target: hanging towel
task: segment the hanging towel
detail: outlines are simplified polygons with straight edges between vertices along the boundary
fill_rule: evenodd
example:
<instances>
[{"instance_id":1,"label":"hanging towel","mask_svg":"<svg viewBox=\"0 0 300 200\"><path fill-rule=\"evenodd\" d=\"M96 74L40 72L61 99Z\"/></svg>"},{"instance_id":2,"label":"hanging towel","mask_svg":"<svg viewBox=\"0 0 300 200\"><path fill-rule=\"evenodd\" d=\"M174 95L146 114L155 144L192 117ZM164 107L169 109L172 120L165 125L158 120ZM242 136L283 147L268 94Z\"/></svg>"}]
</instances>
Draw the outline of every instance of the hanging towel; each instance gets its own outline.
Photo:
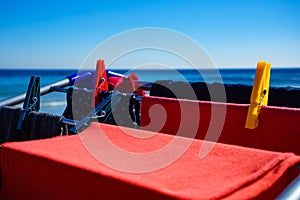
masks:
<instances>
[{"instance_id":1,"label":"hanging towel","mask_svg":"<svg viewBox=\"0 0 300 200\"><path fill-rule=\"evenodd\" d=\"M200 82L190 83L178 81L166 80L161 81L156 81L152 86L150 92L150 96L154 96L172 98L176 98L196 100L207 101L211 101L211 96L210 92L222 90L224 89L226 93L226 98L219 97L215 95L213 101L220 102L234 103L241 104L249 104L252 90L252 85L233 84L211 83ZM300 89L293 87L270 87L268 105L271 106L287 107L296 108L300 108ZM191 93L190 89L193 89L193 94Z\"/></svg>"},{"instance_id":2,"label":"hanging towel","mask_svg":"<svg viewBox=\"0 0 300 200\"><path fill-rule=\"evenodd\" d=\"M51 137L63 135L65 134L65 131L63 127L61 122L62 116L54 115L46 113L43 113L35 112L34 111L29 113L28 118L28 132L29 138L30 140L37 139L49 138Z\"/></svg>"},{"instance_id":3,"label":"hanging towel","mask_svg":"<svg viewBox=\"0 0 300 200\"><path fill-rule=\"evenodd\" d=\"M19 108L16 108L5 106L0 108L0 144L11 141L18 141L26 139L25 136L22 131L16 129L18 122L21 110L23 109Z\"/></svg>"},{"instance_id":4,"label":"hanging towel","mask_svg":"<svg viewBox=\"0 0 300 200\"><path fill-rule=\"evenodd\" d=\"M141 127L147 130L177 135L182 132L181 136L192 137L199 139L206 139L215 142L216 126L223 122L217 118L224 114L224 106L226 106L226 114L224 123L217 141L222 143L231 144L254 148L283 152L292 152L300 156L300 136L299 132L300 128L300 108L292 108L265 106L262 107L260 113L260 122L258 127L252 130L244 128L248 109L248 105L242 104L228 104L212 102L188 100L169 98L144 96L142 100L141 115ZM194 126L198 127L196 135L191 135L189 130ZM197 120L193 115L198 107L200 116ZM156 110L152 109L156 107L160 108ZM212 108L215 109L213 114ZM161 116L165 115L165 119ZM207 132L210 128L211 132Z\"/></svg>"},{"instance_id":5,"label":"hanging towel","mask_svg":"<svg viewBox=\"0 0 300 200\"><path fill-rule=\"evenodd\" d=\"M108 80L108 84L109 90L117 90L123 93L134 93L144 97L145 93L145 92L137 87L135 83L136 80L139 80L139 78L135 73L131 73L128 77L109 77Z\"/></svg>"}]
</instances>

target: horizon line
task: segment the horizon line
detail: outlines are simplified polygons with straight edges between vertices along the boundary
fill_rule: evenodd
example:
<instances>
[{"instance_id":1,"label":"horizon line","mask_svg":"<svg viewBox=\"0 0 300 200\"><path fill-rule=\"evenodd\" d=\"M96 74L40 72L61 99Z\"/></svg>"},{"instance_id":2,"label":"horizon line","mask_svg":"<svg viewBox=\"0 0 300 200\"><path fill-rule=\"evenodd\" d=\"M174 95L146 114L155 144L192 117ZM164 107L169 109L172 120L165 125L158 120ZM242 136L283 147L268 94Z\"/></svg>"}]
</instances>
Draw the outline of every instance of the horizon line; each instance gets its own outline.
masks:
<instances>
[{"instance_id":1,"label":"horizon line","mask_svg":"<svg viewBox=\"0 0 300 200\"><path fill-rule=\"evenodd\" d=\"M0 70L63 70L83 70L83 69L78 68L74 67L75 68L67 67L63 67L65 68L59 67L55 67L51 68L47 67L42 67L38 68L34 67L27 68L21 67L0 67ZM217 66L215 68L207 67L202 67L198 69L202 70L219 69L243 70L241 69L256 69L256 66L249 66L239 67L235 66L233 67L225 66L221 67ZM109 70L168 70L168 68L163 69L159 68L141 68L143 69L124 67L110 67L106 69ZM300 69L300 65L298 66L271 66L271 69ZM174 67L169 69L188 70L194 70L198 68L177 67ZM88 68L84 70L88 70L96 70L96 68Z\"/></svg>"}]
</instances>

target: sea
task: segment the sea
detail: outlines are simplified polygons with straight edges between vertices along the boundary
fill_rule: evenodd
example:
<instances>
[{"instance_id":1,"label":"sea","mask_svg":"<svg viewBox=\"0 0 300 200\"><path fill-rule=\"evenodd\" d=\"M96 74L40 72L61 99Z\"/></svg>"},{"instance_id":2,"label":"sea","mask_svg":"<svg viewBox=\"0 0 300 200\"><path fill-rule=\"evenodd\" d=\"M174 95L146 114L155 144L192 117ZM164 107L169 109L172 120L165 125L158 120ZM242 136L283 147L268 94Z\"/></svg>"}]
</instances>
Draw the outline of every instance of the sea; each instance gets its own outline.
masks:
<instances>
[{"instance_id":1,"label":"sea","mask_svg":"<svg viewBox=\"0 0 300 200\"><path fill-rule=\"evenodd\" d=\"M193 82L221 82L231 84L236 84L253 85L255 74L255 69L233 69L203 70L198 71L194 69L159 70L140 70L116 69L111 71L128 76L131 72L137 74L141 81L155 82L157 80L167 80ZM47 70L45 69L0 69L0 102L6 99L12 98L17 95L24 93L26 93L29 82L31 76L36 76L40 77L41 87L46 86L55 82L65 79L67 76L78 73L78 70L72 69ZM275 68L271 69L270 84L271 87L293 87L300 88L300 67L298 68ZM66 106L66 93L54 92L49 94L48 94L41 97L41 107L40 112L45 112L58 115L62 114ZM22 106L22 104L18 104L17 106Z\"/></svg>"}]
</instances>

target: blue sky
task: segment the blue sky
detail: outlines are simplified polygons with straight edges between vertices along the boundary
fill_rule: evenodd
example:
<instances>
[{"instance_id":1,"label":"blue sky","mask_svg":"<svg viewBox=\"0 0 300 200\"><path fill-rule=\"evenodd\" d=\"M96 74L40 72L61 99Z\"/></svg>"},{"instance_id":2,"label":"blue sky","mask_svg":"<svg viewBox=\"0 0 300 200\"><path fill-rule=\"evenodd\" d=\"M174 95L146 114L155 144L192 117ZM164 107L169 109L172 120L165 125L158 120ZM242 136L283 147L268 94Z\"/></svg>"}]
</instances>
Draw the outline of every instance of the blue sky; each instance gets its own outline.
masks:
<instances>
[{"instance_id":1,"label":"blue sky","mask_svg":"<svg viewBox=\"0 0 300 200\"><path fill-rule=\"evenodd\" d=\"M255 67L257 60L266 60L276 67L300 67L300 1L284 0L242 0L238 1L228 0L224 1L210 0L201 1L167 0L100 1L71 1L65 0L39 1L27 0L29 1L14 0L8 1L0 0L0 68L78 68L89 53L95 46L114 35L130 29L146 27L159 27L171 29L187 35L199 43L208 53L218 67Z\"/></svg>"}]
</instances>

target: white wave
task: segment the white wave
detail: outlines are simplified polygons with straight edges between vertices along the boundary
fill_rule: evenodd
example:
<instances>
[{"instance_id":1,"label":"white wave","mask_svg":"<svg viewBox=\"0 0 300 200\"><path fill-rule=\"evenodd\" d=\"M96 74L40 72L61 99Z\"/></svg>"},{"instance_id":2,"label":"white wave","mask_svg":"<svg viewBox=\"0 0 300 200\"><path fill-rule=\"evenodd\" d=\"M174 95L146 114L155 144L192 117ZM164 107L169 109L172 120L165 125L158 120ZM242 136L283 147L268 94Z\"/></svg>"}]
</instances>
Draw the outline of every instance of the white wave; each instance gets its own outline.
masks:
<instances>
[{"instance_id":1,"label":"white wave","mask_svg":"<svg viewBox=\"0 0 300 200\"><path fill-rule=\"evenodd\" d=\"M41 107L52 107L61 106L65 106L68 104L64 101L54 101L50 102L41 102Z\"/></svg>"},{"instance_id":2,"label":"white wave","mask_svg":"<svg viewBox=\"0 0 300 200\"><path fill-rule=\"evenodd\" d=\"M298 89L300 89L300 86L298 85L290 85L292 86L288 86L290 87Z\"/></svg>"}]
</instances>

